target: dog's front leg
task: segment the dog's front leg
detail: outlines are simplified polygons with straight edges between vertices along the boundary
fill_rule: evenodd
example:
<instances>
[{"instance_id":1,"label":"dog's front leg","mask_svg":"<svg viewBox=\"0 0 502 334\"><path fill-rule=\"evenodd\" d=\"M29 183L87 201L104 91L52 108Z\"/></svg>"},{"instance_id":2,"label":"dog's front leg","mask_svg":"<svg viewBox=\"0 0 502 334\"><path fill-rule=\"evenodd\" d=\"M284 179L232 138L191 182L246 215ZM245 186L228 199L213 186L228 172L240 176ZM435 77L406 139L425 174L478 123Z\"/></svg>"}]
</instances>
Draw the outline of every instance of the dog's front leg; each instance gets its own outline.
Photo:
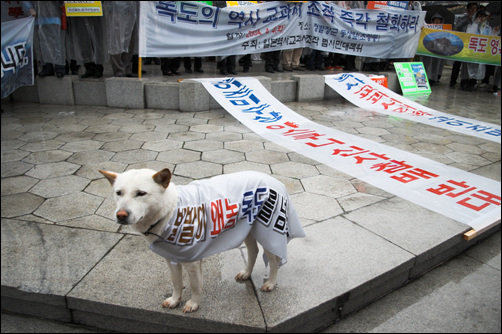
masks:
<instances>
[{"instance_id":1,"label":"dog's front leg","mask_svg":"<svg viewBox=\"0 0 502 334\"><path fill-rule=\"evenodd\" d=\"M178 264L174 265L168 260L166 260L171 274L171 278L173 285L173 292L172 296L168 298L160 305L164 308L173 308L177 307L180 303L182 295L183 290L182 265L178 263Z\"/></svg>"},{"instance_id":2,"label":"dog's front leg","mask_svg":"<svg viewBox=\"0 0 502 334\"><path fill-rule=\"evenodd\" d=\"M258 248L257 243L253 236L249 233L244 242L246 246L248 255L247 262L245 269L240 271L235 277L235 280L240 281L248 280L251 276L256 260L259 251Z\"/></svg>"},{"instance_id":3,"label":"dog's front leg","mask_svg":"<svg viewBox=\"0 0 502 334\"><path fill-rule=\"evenodd\" d=\"M264 250L265 254L267 257L269 261L270 270L268 279L263 285L261 288L261 291L268 292L272 291L274 288L276 284L279 265L278 257L266 250Z\"/></svg>"},{"instance_id":4,"label":"dog's front leg","mask_svg":"<svg viewBox=\"0 0 502 334\"><path fill-rule=\"evenodd\" d=\"M196 311L200 305L202 294L203 281L202 280L202 260L183 264L188 274L190 282L192 294L191 298L186 304L183 309L183 313L188 313Z\"/></svg>"}]
</instances>

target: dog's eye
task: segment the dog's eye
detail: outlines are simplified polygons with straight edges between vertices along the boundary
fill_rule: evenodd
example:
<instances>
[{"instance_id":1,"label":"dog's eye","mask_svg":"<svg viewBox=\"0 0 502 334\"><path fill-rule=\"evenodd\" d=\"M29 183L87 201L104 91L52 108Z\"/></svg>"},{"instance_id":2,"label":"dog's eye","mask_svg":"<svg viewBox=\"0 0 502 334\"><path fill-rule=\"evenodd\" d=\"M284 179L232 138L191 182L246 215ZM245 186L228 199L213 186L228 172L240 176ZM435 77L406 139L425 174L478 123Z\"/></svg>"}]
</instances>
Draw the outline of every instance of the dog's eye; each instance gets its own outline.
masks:
<instances>
[{"instance_id":1,"label":"dog's eye","mask_svg":"<svg viewBox=\"0 0 502 334\"><path fill-rule=\"evenodd\" d=\"M122 195L122 191L121 190L117 190L116 193L117 196L121 196Z\"/></svg>"},{"instance_id":2,"label":"dog's eye","mask_svg":"<svg viewBox=\"0 0 502 334\"><path fill-rule=\"evenodd\" d=\"M147 193L144 191L138 190L136 194L138 197L143 196L145 196Z\"/></svg>"}]
</instances>

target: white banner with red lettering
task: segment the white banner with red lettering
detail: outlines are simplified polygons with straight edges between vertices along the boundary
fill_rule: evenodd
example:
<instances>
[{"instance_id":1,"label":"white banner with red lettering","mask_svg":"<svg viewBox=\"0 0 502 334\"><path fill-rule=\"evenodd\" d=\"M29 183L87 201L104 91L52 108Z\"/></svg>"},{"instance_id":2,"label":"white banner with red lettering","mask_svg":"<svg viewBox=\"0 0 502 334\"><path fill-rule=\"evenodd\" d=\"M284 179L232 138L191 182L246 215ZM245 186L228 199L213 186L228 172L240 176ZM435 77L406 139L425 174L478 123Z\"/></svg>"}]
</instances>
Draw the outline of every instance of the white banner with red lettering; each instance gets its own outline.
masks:
<instances>
[{"instance_id":1,"label":"white banner with red lettering","mask_svg":"<svg viewBox=\"0 0 502 334\"><path fill-rule=\"evenodd\" d=\"M343 74L325 75L325 83L346 99L355 105L361 108L386 114L429 125L496 142L501 144L501 126L476 120L449 114L434 110L412 101L376 83L366 76L360 73L341 73Z\"/></svg>"},{"instance_id":2,"label":"white banner with red lettering","mask_svg":"<svg viewBox=\"0 0 502 334\"><path fill-rule=\"evenodd\" d=\"M221 106L242 123L264 138L343 172L412 202L468 225L477 230L481 230L499 220L501 216L501 186L500 182L464 171L424 158L420 156L314 123L291 110L276 99L254 78L215 78L213 79L198 79Z\"/></svg>"}]
</instances>

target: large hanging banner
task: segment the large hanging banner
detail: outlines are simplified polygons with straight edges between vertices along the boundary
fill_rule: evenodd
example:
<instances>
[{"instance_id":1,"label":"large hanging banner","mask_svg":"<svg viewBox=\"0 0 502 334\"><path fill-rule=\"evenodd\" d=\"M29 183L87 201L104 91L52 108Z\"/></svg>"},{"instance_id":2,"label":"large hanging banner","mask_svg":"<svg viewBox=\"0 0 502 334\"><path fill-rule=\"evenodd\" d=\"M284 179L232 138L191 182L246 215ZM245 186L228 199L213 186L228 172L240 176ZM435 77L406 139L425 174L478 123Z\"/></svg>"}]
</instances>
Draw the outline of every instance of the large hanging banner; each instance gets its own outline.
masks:
<instances>
[{"instance_id":1,"label":"large hanging banner","mask_svg":"<svg viewBox=\"0 0 502 334\"><path fill-rule=\"evenodd\" d=\"M479 63L501 66L501 36L478 35L460 32L431 29L423 27L417 50L417 54L440 58L456 60L466 62Z\"/></svg>"},{"instance_id":2,"label":"large hanging banner","mask_svg":"<svg viewBox=\"0 0 502 334\"><path fill-rule=\"evenodd\" d=\"M19 87L34 84L33 57L33 43L34 17L28 17L1 23L1 34L2 38L1 45L1 98L5 98Z\"/></svg>"},{"instance_id":3,"label":"large hanging banner","mask_svg":"<svg viewBox=\"0 0 502 334\"><path fill-rule=\"evenodd\" d=\"M501 127L497 125L463 117L440 112L426 107L410 100L374 82L368 77L360 73L341 73L343 74L326 75L326 84L350 102L361 108L382 113L433 126L464 134L481 138L499 143L501 143Z\"/></svg>"},{"instance_id":4,"label":"large hanging banner","mask_svg":"<svg viewBox=\"0 0 502 334\"><path fill-rule=\"evenodd\" d=\"M221 106L243 124L262 137L305 156L311 158L398 196L463 223L479 231L497 222L501 216L501 193L500 182L467 172L394 148L317 124L297 114L272 96L255 78L217 78L213 79L198 79Z\"/></svg>"},{"instance_id":5,"label":"large hanging banner","mask_svg":"<svg viewBox=\"0 0 502 334\"><path fill-rule=\"evenodd\" d=\"M304 47L330 52L380 58L414 58L426 12L393 9L368 10L364 9L348 10L338 6L321 1L293 2L266 2L255 5L220 8L207 5L199 2L183 1L140 1L139 57L196 57L241 55Z\"/></svg>"}]
</instances>

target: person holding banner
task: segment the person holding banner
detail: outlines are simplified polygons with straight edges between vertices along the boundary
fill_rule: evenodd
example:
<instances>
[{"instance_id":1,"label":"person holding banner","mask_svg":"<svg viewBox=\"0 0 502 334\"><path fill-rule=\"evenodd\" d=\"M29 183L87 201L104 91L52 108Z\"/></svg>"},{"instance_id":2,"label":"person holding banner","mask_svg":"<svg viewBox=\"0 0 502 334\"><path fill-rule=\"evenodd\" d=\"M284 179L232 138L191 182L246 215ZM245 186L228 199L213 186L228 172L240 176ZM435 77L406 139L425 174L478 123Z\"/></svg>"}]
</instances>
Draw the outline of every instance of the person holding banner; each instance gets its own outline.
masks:
<instances>
[{"instance_id":1,"label":"person holding banner","mask_svg":"<svg viewBox=\"0 0 502 334\"><path fill-rule=\"evenodd\" d=\"M110 55L110 60L115 77L133 77L132 70L132 60L133 56L138 50L138 32L139 10L139 1L105 1L104 6L108 46L107 50Z\"/></svg>"},{"instance_id":2,"label":"person holding banner","mask_svg":"<svg viewBox=\"0 0 502 334\"><path fill-rule=\"evenodd\" d=\"M421 57L430 85L432 86L439 82L446 60L439 58L427 56L423 56ZM433 24L443 24L443 17L439 13L435 13L431 19Z\"/></svg>"},{"instance_id":3,"label":"person holding banner","mask_svg":"<svg viewBox=\"0 0 502 334\"><path fill-rule=\"evenodd\" d=\"M463 63L462 67L461 76L461 90L466 91L473 92L478 80L484 79L486 67L487 66L483 64L469 63ZM477 12L475 21L469 24L466 29L466 33L481 35L492 35L492 29L489 25L487 21L487 14L484 10Z\"/></svg>"},{"instance_id":4,"label":"person holding banner","mask_svg":"<svg viewBox=\"0 0 502 334\"><path fill-rule=\"evenodd\" d=\"M466 32L467 26L473 23L475 19L478 8L478 3L472 2L467 4L467 14L461 18L459 22L455 24L454 30L461 32ZM455 61L453 65L450 79L450 83L449 87L454 88L456 84L460 71L462 65L462 61ZM465 86L466 82L462 83L461 81L461 86Z\"/></svg>"},{"instance_id":5,"label":"person holding banner","mask_svg":"<svg viewBox=\"0 0 502 334\"><path fill-rule=\"evenodd\" d=\"M52 76L56 75L59 78L63 78L65 73L66 58L65 45L65 35L62 24L62 10L60 1L23 1L23 10L36 18L35 22L34 43L35 58L42 64L42 70L37 74L41 77Z\"/></svg>"}]
</instances>

